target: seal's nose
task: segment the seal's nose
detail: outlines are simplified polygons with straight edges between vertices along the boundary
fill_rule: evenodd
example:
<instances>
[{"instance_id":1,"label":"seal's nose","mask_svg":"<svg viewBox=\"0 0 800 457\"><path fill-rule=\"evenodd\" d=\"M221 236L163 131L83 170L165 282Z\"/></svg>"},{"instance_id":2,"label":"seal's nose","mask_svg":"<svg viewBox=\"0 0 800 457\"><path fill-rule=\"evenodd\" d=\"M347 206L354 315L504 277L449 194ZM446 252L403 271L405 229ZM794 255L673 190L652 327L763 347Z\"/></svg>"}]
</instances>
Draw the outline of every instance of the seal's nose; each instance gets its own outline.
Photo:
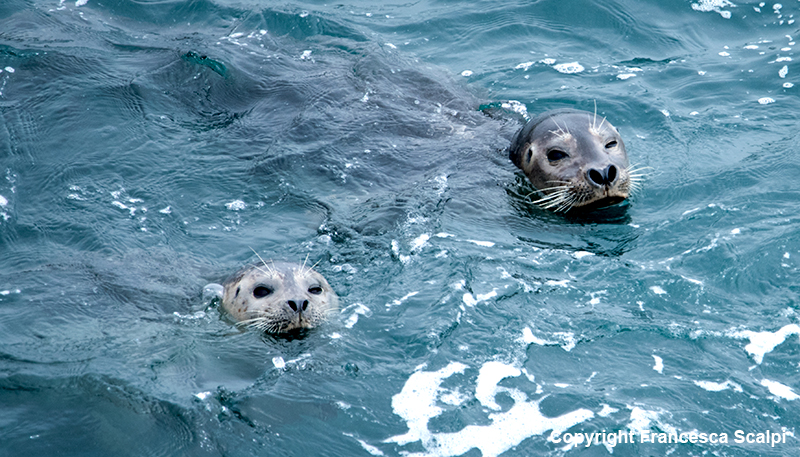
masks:
<instances>
[{"instance_id":1,"label":"seal's nose","mask_svg":"<svg viewBox=\"0 0 800 457\"><path fill-rule=\"evenodd\" d=\"M288 305L293 311L297 312L301 311L305 311L308 305L308 300L297 301L293 300L288 300Z\"/></svg>"},{"instance_id":2,"label":"seal's nose","mask_svg":"<svg viewBox=\"0 0 800 457\"><path fill-rule=\"evenodd\" d=\"M589 181L599 187L612 185L617 178L618 172L616 166L610 163L603 171L593 168L588 170L587 175Z\"/></svg>"}]
</instances>

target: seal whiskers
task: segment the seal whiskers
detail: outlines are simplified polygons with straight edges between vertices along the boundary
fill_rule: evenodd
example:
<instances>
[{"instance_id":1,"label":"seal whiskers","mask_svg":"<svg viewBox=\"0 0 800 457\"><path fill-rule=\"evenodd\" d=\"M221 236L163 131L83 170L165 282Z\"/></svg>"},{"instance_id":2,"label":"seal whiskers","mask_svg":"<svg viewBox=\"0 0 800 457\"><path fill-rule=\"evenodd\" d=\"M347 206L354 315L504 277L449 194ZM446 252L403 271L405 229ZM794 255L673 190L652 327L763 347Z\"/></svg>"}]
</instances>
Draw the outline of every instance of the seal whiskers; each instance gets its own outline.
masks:
<instances>
[{"instance_id":1,"label":"seal whiskers","mask_svg":"<svg viewBox=\"0 0 800 457\"><path fill-rule=\"evenodd\" d=\"M275 321L271 321L265 317L256 317L254 318L243 321L237 323L237 326L250 328L261 331L267 333L283 333L283 327L280 322Z\"/></svg>"},{"instance_id":2,"label":"seal whiskers","mask_svg":"<svg viewBox=\"0 0 800 457\"><path fill-rule=\"evenodd\" d=\"M647 166L636 168L637 164L632 164L625 170L628 176L629 182L629 191L631 195L636 193L641 190L643 179L649 175L643 171L647 170L652 170L652 167Z\"/></svg>"},{"instance_id":3,"label":"seal whiskers","mask_svg":"<svg viewBox=\"0 0 800 457\"><path fill-rule=\"evenodd\" d=\"M549 188L544 190L554 190L554 191L532 202L543 209L554 209L555 212L565 211L572 207L577 200L577 195L572 191L574 186L568 185L563 185Z\"/></svg>"},{"instance_id":4,"label":"seal whiskers","mask_svg":"<svg viewBox=\"0 0 800 457\"><path fill-rule=\"evenodd\" d=\"M263 272L263 273L268 275L272 274L272 270L270 267L258 253L251 247L250 246L251 251L257 256L264 266L268 271L261 270L260 267L254 265L254 268L256 268Z\"/></svg>"}]
</instances>

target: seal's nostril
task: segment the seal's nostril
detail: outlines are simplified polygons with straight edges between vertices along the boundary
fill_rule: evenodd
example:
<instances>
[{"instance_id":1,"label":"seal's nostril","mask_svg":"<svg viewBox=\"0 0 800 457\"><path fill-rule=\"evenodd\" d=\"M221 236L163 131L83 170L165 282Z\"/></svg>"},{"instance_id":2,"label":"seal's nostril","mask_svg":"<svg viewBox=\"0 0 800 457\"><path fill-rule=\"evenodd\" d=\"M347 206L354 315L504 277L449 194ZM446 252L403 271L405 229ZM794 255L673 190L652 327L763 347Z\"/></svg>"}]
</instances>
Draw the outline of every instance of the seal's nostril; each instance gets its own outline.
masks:
<instances>
[{"instance_id":1,"label":"seal's nostril","mask_svg":"<svg viewBox=\"0 0 800 457\"><path fill-rule=\"evenodd\" d=\"M617 169L613 164L608 166L606 170L606 179L608 184L614 183L617 177Z\"/></svg>"},{"instance_id":2,"label":"seal's nostril","mask_svg":"<svg viewBox=\"0 0 800 457\"><path fill-rule=\"evenodd\" d=\"M618 171L615 165L612 164L607 166L603 172L596 169L590 169L587 173L588 180L592 183L598 186L609 186L614 183L618 176Z\"/></svg>"},{"instance_id":3,"label":"seal's nostril","mask_svg":"<svg viewBox=\"0 0 800 457\"><path fill-rule=\"evenodd\" d=\"M604 184L605 180L601 172L595 169L590 169L588 172L588 177L590 181L599 186L601 186Z\"/></svg>"},{"instance_id":4,"label":"seal's nostril","mask_svg":"<svg viewBox=\"0 0 800 457\"><path fill-rule=\"evenodd\" d=\"M302 303L302 310L305 311L309 303L308 300L304 300Z\"/></svg>"},{"instance_id":5,"label":"seal's nostril","mask_svg":"<svg viewBox=\"0 0 800 457\"><path fill-rule=\"evenodd\" d=\"M297 312L298 308L296 303L292 300L289 300L288 303L289 307L294 311Z\"/></svg>"}]
</instances>

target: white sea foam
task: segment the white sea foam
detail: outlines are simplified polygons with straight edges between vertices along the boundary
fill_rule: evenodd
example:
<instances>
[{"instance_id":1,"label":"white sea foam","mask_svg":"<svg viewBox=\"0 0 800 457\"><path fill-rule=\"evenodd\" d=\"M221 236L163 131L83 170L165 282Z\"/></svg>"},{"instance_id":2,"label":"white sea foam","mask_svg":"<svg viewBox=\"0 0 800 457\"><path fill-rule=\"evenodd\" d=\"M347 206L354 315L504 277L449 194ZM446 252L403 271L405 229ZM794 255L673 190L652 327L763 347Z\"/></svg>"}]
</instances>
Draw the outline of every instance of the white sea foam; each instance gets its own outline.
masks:
<instances>
[{"instance_id":1,"label":"white sea foam","mask_svg":"<svg viewBox=\"0 0 800 457\"><path fill-rule=\"evenodd\" d=\"M365 450L371 455L381 457L379 456L384 456L385 454L377 448L371 445L360 439L353 438L362 446L362 448Z\"/></svg>"},{"instance_id":2,"label":"white sea foam","mask_svg":"<svg viewBox=\"0 0 800 457\"><path fill-rule=\"evenodd\" d=\"M663 368L664 368L663 364L663 360L661 357L654 355L651 356L655 359L655 363L653 367L653 370L657 371L658 373L663 374Z\"/></svg>"},{"instance_id":3,"label":"white sea foam","mask_svg":"<svg viewBox=\"0 0 800 457\"><path fill-rule=\"evenodd\" d=\"M721 8L733 7L737 6L728 0L701 0L697 3L692 3L691 6L693 10L703 12L717 12L724 18L729 19L732 13Z\"/></svg>"},{"instance_id":4,"label":"white sea foam","mask_svg":"<svg viewBox=\"0 0 800 457\"><path fill-rule=\"evenodd\" d=\"M421 250L427 243L430 238L430 234L423 234L411 241L411 251L413 252Z\"/></svg>"},{"instance_id":5,"label":"white sea foam","mask_svg":"<svg viewBox=\"0 0 800 457\"><path fill-rule=\"evenodd\" d=\"M667 293L664 289L659 286L651 286L650 288L655 294L659 295L663 295Z\"/></svg>"},{"instance_id":6,"label":"white sea foam","mask_svg":"<svg viewBox=\"0 0 800 457\"><path fill-rule=\"evenodd\" d=\"M607 295L607 290L603 290L599 291L593 292L588 292L591 298L588 304L593 305L597 305L601 302L600 295Z\"/></svg>"},{"instance_id":7,"label":"white sea foam","mask_svg":"<svg viewBox=\"0 0 800 457\"><path fill-rule=\"evenodd\" d=\"M753 358L757 364L761 364L763 360L764 355L770 352L776 347L784 342L787 337L793 335L800 335L800 327L796 324L789 324L774 332L754 332L749 330L745 330L728 332L728 336L741 339L750 339L750 344L746 345L745 349Z\"/></svg>"},{"instance_id":8,"label":"white sea foam","mask_svg":"<svg viewBox=\"0 0 800 457\"><path fill-rule=\"evenodd\" d=\"M522 330L522 335L521 342L526 345L531 344L535 344L543 346L561 346L564 350L568 352L576 346L577 340L572 332L556 332L551 335L556 338L553 340L541 338L534 335L530 328L526 327Z\"/></svg>"},{"instance_id":9,"label":"white sea foam","mask_svg":"<svg viewBox=\"0 0 800 457\"><path fill-rule=\"evenodd\" d=\"M410 298L418 294L420 292L418 291L414 291L407 294L401 298L395 300L391 303L387 303L386 306L388 308L395 306L400 305Z\"/></svg>"},{"instance_id":10,"label":"white sea foam","mask_svg":"<svg viewBox=\"0 0 800 457\"><path fill-rule=\"evenodd\" d=\"M508 100L510 101L504 102L500 105L505 109L509 110L521 115L526 119L530 119L530 116L528 114L528 107L523 103L516 100Z\"/></svg>"},{"instance_id":11,"label":"white sea foam","mask_svg":"<svg viewBox=\"0 0 800 457\"><path fill-rule=\"evenodd\" d=\"M213 394L209 391L205 391L207 392L200 392L194 395L197 398L201 400L204 400Z\"/></svg>"},{"instance_id":12,"label":"white sea foam","mask_svg":"<svg viewBox=\"0 0 800 457\"><path fill-rule=\"evenodd\" d=\"M550 344L556 344L555 342L551 342L542 338L536 337L528 327L525 327L522 332L523 334L521 340L525 345L531 344L535 344L543 346Z\"/></svg>"},{"instance_id":13,"label":"white sea foam","mask_svg":"<svg viewBox=\"0 0 800 457\"><path fill-rule=\"evenodd\" d=\"M241 200L235 200L233 201L225 204L225 205L228 210L239 211L244 209L247 207L246 203Z\"/></svg>"},{"instance_id":14,"label":"white sea foam","mask_svg":"<svg viewBox=\"0 0 800 457\"><path fill-rule=\"evenodd\" d=\"M568 63L553 65L553 68L557 71L561 73L568 74L580 73L580 72L584 71L584 67L576 61Z\"/></svg>"},{"instance_id":15,"label":"white sea foam","mask_svg":"<svg viewBox=\"0 0 800 457\"><path fill-rule=\"evenodd\" d=\"M484 247L492 247L496 244L494 242L486 241L474 240L468 239L465 241Z\"/></svg>"},{"instance_id":16,"label":"white sea foam","mask_svg":"<svg viewBox=\"0 0 800 457\"><path fill-rule=\"evenodd\" d=\"M571 427L594 417L594 413L586 409L580 409L555 417L545 417L539 410L539 400L529 401L526 395L518 389L498 387L500 381L509 376L519 376L520 370L493 360L482 367L476 383L476 396L483 405L494 410L494 396L499 392L506 392L515 403L508 411L491 413L487 416L492 423L485 425L468 425L459 431L451 433L433 433L427 427L429 420L444 412L436 403L443 391L440 386L444 379L456 373L463 373L468 366L453 361L447 367L435 372L417 371L411 375L400 393L392 397L392 405L394 412L405 420L409 429L408 433L391 437L384 441L403 445L420 441L426 452L407 455L441 457L461 455L473 449L479 449L483 457L496 457L514 447L529 437L542 434L551 429L554 435L559 435Z\"/></svg>"},{"instance_id":17,"label":"white sea foam","mask_svg":"<svg viewBox=\"0 0 800 457\"><path fill-rule=\"evenodd\" d=\"M720 383L709 381L693 381L695 385L696 385L708 391L715 392L723 391L728 389L732 389L737 392L743 392L742 387L738 384L731 381L727 381Z\"/></svg>"},{"instance_id":18,"label":"white sea foam","mask_svg":"<svg viewBox=\"0 0 800 457\"><path fill-rule=\"evenodd\" d=\"M468 306L474 306L483 301L486 301L497 296L497 290L493 289L492 291L485 294L478 294L474 296L470 293L465 293L462 298L462 301Z\"/></svg>"},{"instance_id":19,"label":"white sea foam","mask_svg":"<svg viewBox=\"0 0 800 457\"><path fill-rule=\"evenodd\" d=\"M602 404L602 410L596 414L601 417L607 417L614 413L618 412L620 410L616 408L614 408L606 404Z\"/></svg>"},{"instance_id":20,"label":"white sea foam","mask_svg":"<svg viewBox=\"0 0 800 457\"><path fill-rule=\"evenodd\" d=\"M791 401L795 400L800 399L800 395L796 394L791 387L790 387L778 382L765 379L761 380L761 385L767 387L771 394L784 399Z\"/></svg>"},{"instance_id":21,"label":"white sea foam","mask_svg":"<svg viewBox=\"0 0 800 457\"><path fill-rule=\"evenodd\" d=\"M344 325L348 328L352 328L358 322L360 314L368 318L371 314L371 310L366 306L360 303L354 303L341 310L341 314L345 314L349 312L352 312L346 320Z\"/></svg>"},{"instance_id":22,"label":"white sea foam","mask_svg":"<svg viewBox=\"0 0 800 457\"><path fill-rule=\"evenodd\" d=\"M667 433L675 433L676 429L660 420L660 416L664 413L657 411L652 411L646 410L637 406L627 406L631 410L630 421L627 428L635 434L641 436L646 431L650 432L653 423L655 422L659 428Z\"/></svg>"},{"instance_id":23,"label":"white sea foam","mask_svg":"<svg viewBox=\"0 0 800 457\"><path fill-rule=\"evenodd\" d=\"M800 327L796 324L789 324L774 332L755 332L748 330L739 331L729 335L735 338L746 338L750 340L750 344L744 347L748 354L752 355L754 360L759 364L764 360L764 355L770 352L786 340L786 338L792 335L800 335Z\"/></svg>"},{"instance_id":24,"label":"white sea foam","mask_svg":"<svg viewBox=\"0 0 800 457\"><path fill-rule=\"evenodd\" d=\"M687 281L700 286L703 286L703 282L700 280L695 279L691 278L681 275L682 278Z\"/></svg>"},{"instance_id":25,"label":"white sea foam","mask_svg":"<svg viewBox=\"0 0 800 457\"><path fill-rule=\"evenodd\" d=\"M137 210L137 208L133 206L129 207L124 204L120 202L115 200L116 201L112 201L112 205L117 207L121 209L129 211L131 216L135 216L135 214ZM146 211L146 209L142 208L143 211Z\"/></svg>"},{"instance_id":26,"label":"white sea foam","mask_svg":"<svg viewBox=\"0 0 800 457\"><path fill-rule=\"evenodd\" d=\"M497 384L503 379L507 377L516 377L520 376L521 372L518 368L507 365L497 361L486 362L481 368L476 383L475 396L481 404L490 409L495 410L501 410L500 406L496 403L495 398L498 391Z\"/></svg>"},{"instance_id":27,"label":"white sea foam","mask_svg":"<svg viewBox=\"0 0 800 457\"><path fill-rule=\"evenodd\" d=\"M529 119L529 117L526 105L516 100L509 100L500 104L503 108L522 115L525 119Z\"/></svg>"},{"instance_id":28,"label":"white sea foam","mask_svg":"<svg viewBox=\"0 0 800 457\"><path fill-rule=\"evenodd\" d=\"M440 196L447 190L448 186L448 180L447 175L441 175L431 179L436 184L437 188L437 194Z\"/></svg>"},{"instance_id":29,"label":"white sea foam","mask_svg":"<svg viewBox=\"0 0 800 457\"><path fill-rule=\"evenodd\" d=\"M456 373L463 373L468 366L457 362L452 362L445 367L435 372L420 371L424 365L409 377L400 393L393 396L391 402L394 413L405 420L409 430L406 434L392 437L385 441L403 445L409 443L426 439L430 437L427 425L430 419L441 414L443 410L436 405L437 399L441 392L440 384L447 378Z\"/></svg>"}]
</instances>

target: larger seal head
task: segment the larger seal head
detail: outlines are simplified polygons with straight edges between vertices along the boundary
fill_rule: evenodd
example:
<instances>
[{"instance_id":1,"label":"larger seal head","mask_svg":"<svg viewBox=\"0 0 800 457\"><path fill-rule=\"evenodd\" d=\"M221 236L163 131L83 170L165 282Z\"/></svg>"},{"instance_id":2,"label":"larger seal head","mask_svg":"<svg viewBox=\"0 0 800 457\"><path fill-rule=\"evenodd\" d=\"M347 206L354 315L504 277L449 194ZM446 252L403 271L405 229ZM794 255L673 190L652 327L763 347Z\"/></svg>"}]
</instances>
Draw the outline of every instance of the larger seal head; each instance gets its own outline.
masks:
<instances>
[{"instance_id":1,"label":"larger seal head","mask_svg":"<svg viewBox=\"0 0 800 457\"><path fill-rule=\"evenodd\" d=\"M312 269L303 265L284 262L264 262L244 268L223 283L224 291L222 301L223 308L241 325L256 328L268 333L284 333L299 329L306 329L315 327L324 321L330 314L338 309L338 297L324 277Z\"/></svg>"},{"instance_id":2,"label":"larger seal head","mask_svg":"<svg viewBox=\"0 0 800 457\"><path fill-rule=\"evenodd\" d=\"M509 149L509 156L513 163L522 169L541 197L534 202L541 207L556 211L568 211L574 208L588 209L613 205L626 199L636 184L637 175L632 175L624 143L616 128L605 119L589 112L574 110L558 110L545 113L529 121L517 135Z\"/></svg>"}]
</instances>

